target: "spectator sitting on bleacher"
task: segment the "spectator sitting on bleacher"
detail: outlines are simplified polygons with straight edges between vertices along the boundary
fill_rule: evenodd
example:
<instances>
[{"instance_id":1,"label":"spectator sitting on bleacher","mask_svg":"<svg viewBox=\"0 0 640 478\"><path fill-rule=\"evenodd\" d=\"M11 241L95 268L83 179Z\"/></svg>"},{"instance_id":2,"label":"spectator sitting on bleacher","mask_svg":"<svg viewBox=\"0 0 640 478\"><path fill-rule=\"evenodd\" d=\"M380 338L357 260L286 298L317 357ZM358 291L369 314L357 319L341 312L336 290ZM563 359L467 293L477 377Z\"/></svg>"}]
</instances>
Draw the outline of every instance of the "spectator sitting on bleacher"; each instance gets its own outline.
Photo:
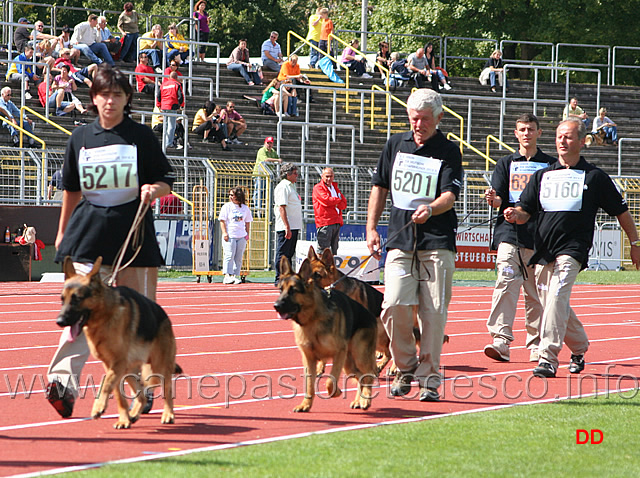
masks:
<instances>
[{"instance_id":1,"label":"spectator sitting on bleacher","mask_svg":"<svg viewBox=\"0 0 640 478\"><path fill-rule=\"evenodd\" d=\"M113 67L115 64L105 44L101 43L98 31L97 30L98 16L94 14L90 14L86 22L82 22L75 26L71 40L72 47L78 49L93 63L100 64L104 61Z\"/></svg>"},{"instance_id":2,"label":"spectator sitting on bleacher","mask_svg":"<svg viewBox=\"0 0 640 478\"><path fill-rule=\"evenodd\" d=\"M341 63L349 69L354 72L355 76L365 78L372 78L366 71L366 59L364 58L358 59L354 50L360 47L359 40L355 39L351 41L350 46L344 48L341 58Z\"/></svg>"},{"instance_id":3,"label":"spectator sitting on bleacher","mask_svg":"<svg viewBox=\"0 0 640 478\"><path fill-rule=\"evenodd\" d=\"M168 76L172 73L175 72L179 77L184 75L179 71L179 65L178 61L175 59L170 61L170 63L164 71L164 75Z\"/></svg>"},{"instance_id":4,"label":"spectator sitting on bleacher","mask_svg":"<svg viewBox=\"0 0 640 478\"><path fill-rule=\"evenodd\" d=\"M418 48L415 52L409 55L407 62L408 69L411 71L412 77L415 82L417 88L432 87L436 92L439 88L433 88L432 77L425 53L423 48Z\"/></svg>"},{"instance_id":5,"label":"spectator sitting on bleacher","mask_svg":"<svg viewBox=\"0 0 640 478\"><path fill-rule=\"evenodd\" d=\"M12 62L8 70L6 77L6 81L21 81L22 73L26 76L24 84L25 89L24 94L25 99L31 99L32 97L29 91L29 82L37 82L40 78L35 73L33 69L33 65L29 65ZM34 50L32 46L27 44L25 47L24 52L17 56L14 60L21 61L32 61Z\"/></svg>"},{"instance_id":6,"label":"spectator sitting on bleacher","mask_svg":"<svg viewBox=\"0 0 640 478\"><path fill-rule=\"evenodd\" d=\"M122 46L120 50L120 60L126 62L131 63L135 62L136 46L139 35L139 16L135 10L132 2L126 2L123 7L123 11L118 18L117 27L120 31L122 35Z\"/></svg>"},{"instance_id":7,"label":"spectator sitting on bleacher","mask_svg":"<svg viewBox=\"0 0 640 478\"><path fill-rule=\"evenodd\" d=\"M380 65L389 70L390 70L391 62L389 48L389 44L383 41L379 43L379 50L376 57L376 66L374 67L374 71L378 71L384 76L383 71L379 69L377 65Z\"/></svg>"},{"instance_id":8,"label":"spectator sitting on bleacher","mask_svg":"<svg viewBox=\"0 0 640 478\"><path fill-rule=\"evenodd\" d=\"M121 46L120 39L117 37L115 37L107 26L107 19L103 16L98 16L98 30L100 37L100 41L107 46L107 48L112 56L118 54L120 50Z\"/></svg>"},{"instance_id":9,"label":"spectator sitting on bleacher","mask_svg":"<svg viewBox=\"0 0 640 478\"><path fill-rule=\"evenodd\" d=\"M61 74L58 75L53 79L51 88L56 94L56 115L61 116L58 111L63 100L70 101L81 114L85 114L88 110L84 107L80 101L73 93L78 88L73 78L69 76L70 67L64 63L61 67Z\"/></svg>"},{"instance_id":10,"label":"spectator sitting on bleacher","mask_svg":"<svg viewBox=\"0 0 640 478\"><path fill-rule=\"evenodd\" d=\"M36 62L46 63L49 67L49 69L53 67L55 60L53 56L55 52L54 47L56 39L52 40L45 40L39 41L35 47L34 52L36 58ZM37 71L41 73L41 75L44 74L44 68L37 68Z\"/></svg>"},{"instance_id":11,"label":"spectator sitting on bleacher","mask_svg":"<svg viewBox=\"0 0 640 478\"><path fill-rule=\"evenodd\" d=\"M48 99L50 111L54 111L57 116L62 116L74 110L77 107L70 101L65 101L63 91L62 94L62 99L58 105L57 97L60 92L56 92L52 91L50 85L47 85L45 81L42 81L38 86L38 95L40 103L44 108L47 100L46 98L47 88L49 91Z\"/></svg>"},{"instance_id":12,"label":"spectator sitting on bleacher","mask_svg":"<svg viewBox=\"0 0 640 478\"><path fill-rule=\"evenodd\" d=\"M406 60L400 58L399 52L393 52L390 56L391 63L390 68L390 86L394 87L402 86L411 79L411 73L407 67L407 63Z\"/></svg>"},{"instance_id":13,"label":"spectator sitting on bleacher","mask_svg":"<svg viewBox=\"0 0 640 478\"><path fill-rule=\"evenodd\" d=\"M563 121L570 118L576 118L580 120L588 127L590 122L588 115L582 108L578 106L578 98L574 97L570 99L569 104L564 108L563 113Z\"/></svg>"},{"instance_id":14,"label":"spectator sitting on bleacher","mask_svg":"<svg viewBox=\"0 0 640 478\"><path fill-rule=\"evenodd\" d=\"M220 115L216 111L216 104L206 99L202 108L197 111L193 121L192 132L202 138L202 142L212 142L216 140L220 142L223 151L231 151L231 148L227 144L227 140L225 130L220 122Z\"/></svg>"},{"instance_id":15,"label":"spectator sitting on bleacher","mask_svg":"<svg viewBox=\"0 0 640 478\"><path fill-rule=\"evenodd\" d=\"M618 138L617 127L616 123L606 116L607 109L603 107L599 109L599 115L594 120L592 133L597 134L601 129L605 135L604 139L610 141L613 146L618 146Z\"/></svg>"},{"instance_id":16,"label":"spectator sitting on bleacher","mask_svg":"<svg viewBox=\"0 0 640 478\"><path fill-rule=\"evenodd\" d=\"M138 74L140 75L136 75L137 89L139 93L153 94L155 90L155 77L151 76L142 75ZM147 53L141 51L139 55L139 62L135 70L136 73L154 73L154 69L148 64L149 60Z\"/></svg>"},{"instance_id":17,"label":"spectator sitting on bleacher","mask_svg":"<svg viewBox=\"0 0 640 478\"><path fill-rule=\"evenodd\" d=\"M435 55L433 51L434 47L433 43L429 42L424 46L425 57L427 61L427 66L431 75L435 75L435 78L442 84L441 88L444 88L446 91L452 89L447 80L444 70L435 66Z\"/></svg>"},{"instance_id":18,"label":"spectator sitting on bleacher","mask_svg":"<svg viewBox=\"0 0 640 478\"><path fill-rule=\"evenodd\" d=\"M40 41L47 40L55 40L56 38L55 36L44 33L44 23L38 20L34 24L34 28L30 34L30 39L29 43L35 48Z\"/></svg>"},{"instance_id":19,"label":"spectator sitting on bleacher","mask_svg":"<svg viewBox=\"0 0 640 478\"><path fill-rule=\"evenodd\" d=\"M226 108L221 111L221 120L227 125L228 133L228 143L240 145L244 143L238 139L247 129L247 125L245 120L236 110L234 101L228 101Z\"/></svg>"},{"instance_id":20,"label":"spectator sitting on bleacher","mask_svg":"<svg viewBox=\"0 0 640 478\"><path fill-rule=\"evenodd\" d=\"M55 50L57 53L56 58L60 58L60 54L63 49L69 49L71 62L74 64L77 64L81 54L80 50L74 49L71 46L70 40L71 36L71 29L66 25L62 27L62 31L60 35L56 39Z\"/></svg>"},{"instance_id":21,"label":"spectator sitting on bleacher","mask_svg":"<svg viewBox=\"0 0 640 478\"><path fill-rule=\"evenodd\" d=\"M2 126L9 129L10 134L13 146L19 146L19 136L18 132L14 126L18 126L20 119L20 111L11 100L12 92L10 87L6 86L0 90L0 107L6 115L9 122L2 121ZM32 125L33 121L27 117L26 112L23 115L24 120L23 124L23 128L30 133L33 133ZM29 137L28 143L30 147L34 147L35 143L33 138Z\"/></svg>"},{"instance_id":22,"label":"spectator sitting on bleacher","mask_svg":"<svg viewBox=\"0 0 640 478\"><path fill-rule=\"evenodd\" d=\"M246 39L241 39L238 45L232 52L227 63L227 68L230 70L239 72L249 86L254 86L252 85L261 86L262 84L262 79L258 71L254 69L251 63Z\"/></svg>"},{"instance_id":23,"label":"spectator sitting on bleacher","mask_svg":"<svg viewBox=\"0 0 640 478\"><path fill-rule=\"evenodd\" d=\"M263 67L279 73L283 60L281 50L281 48L277 41L279 35L277 31L272 31L269 38L262 43L261 50L261 60L262 58Z\"/></svg>"},{"instance_id":24,"label":"spectator sitting on bleacher","mask_svg":"<svg viewBox=\"0 0 640 478\"><path fill-rule=\"evenodd\" d=\"M162 61L160 56L162 49L162 43L156 40L163 38L163 33L161 25L157 24L152 26L152 30L144 34L140 42L140 51L146 53L149 57L149 64L155 69L157 73L161 73L162 71L160 67Z\"/></svg>"},{"instance_id":25,"label":"spectator sitting on bleacher","mask_svg":"<svg viewBox=\"0 0 640 478\"><path fill-rule=\"evenodd\" d=\"M481 84L486 84L487 78L490 84L490 88L493 93L496 93L496 81L502 88L503 82L507 80L504 76L504 63L502 59L502 52L499 50L494 50L485 64L483 71L481 74L480 79ZM508 80L505 85L508 91Z\"/></svg>"},{"instance_id":26,"label":"spectator sitting on bleacher","mask_svg":"<svg viewBox=\"0 0 640 478\"><path fill-rule=\"evenodd\" d=\"M263 108L266 103L273 111L273 113L267 112L269 115L274 113L277 115L280 111L279 101L280 93L280 87L281 83L276 77L265 87L261 101ZM282 105L285 116L289 116L288 107L289 97L292 95L285 89L283 89Z\"/></svg>"},{"instance_id":27,"label":"spectator sitting on bleacher","mask_svg":"<svg viewBox=\"0 0 640 478\"><path fill-rule=\"evenodd\" d=\"M14 32L13 40L17 50L20 53L24 52L25 47L30 40L30 33L27 26L21 26L16 28ZM26 18L22 17L18 20L18 23L23 24L28 24L29 22Z\"/></svg>"},{"instance_id":28,"label":"spectator sitting on bleacher","mask_svg":"<svg viewBox=\"0 0 640 478\"><path fill-rule=\"evenodd\" d=\"M298 61L298 57L296 54L292 54L287 61L286 61L281 65L281 69L277 77L279 81L288 81L294 84L305 85L310 85L310 81L306 75L302 74ZM300 94L297 93L297 89L293 88L288 89L288 90L293 98L300 97L301 101L304 101L305 96L304 89L301 89ZM314 102L310 89L309 94L310 102ZM297 106L295 110L297 113Z\"/></svg>"},{"instance_id":29,"label":"spectator sitting on bleacher","mask_svg":"<svg viewBox=\"0 0 640 478\"><path fill-rule=\"evenodd\" d=\"M74 49L66 48L61 50L59 58L55 62L53 69L55 71L60 71L62 65L67 65L70 71L70 75L78 84L83 83L90 88L92 84L92 79L98 67L98 64L91 64L86 67L77 70L72 63L71 58L72 53Z\"/></svg>"},{"instance_id":30,"label":"spectator sitting on bleacher","mask_svg":"<svg viewBox=\"0 0 640 478\"><path fill-rule=\"evenodd\" d=\"M175 59L178 65L179 65L186 61L189 56L189 46L187 43L183 43L185 39L183 35L178 32L177 24L173 23L168 26L168 32L164 37L171 41L166 42L167 54L167 61L171 61Z\"/></svg>"}]
</instances>

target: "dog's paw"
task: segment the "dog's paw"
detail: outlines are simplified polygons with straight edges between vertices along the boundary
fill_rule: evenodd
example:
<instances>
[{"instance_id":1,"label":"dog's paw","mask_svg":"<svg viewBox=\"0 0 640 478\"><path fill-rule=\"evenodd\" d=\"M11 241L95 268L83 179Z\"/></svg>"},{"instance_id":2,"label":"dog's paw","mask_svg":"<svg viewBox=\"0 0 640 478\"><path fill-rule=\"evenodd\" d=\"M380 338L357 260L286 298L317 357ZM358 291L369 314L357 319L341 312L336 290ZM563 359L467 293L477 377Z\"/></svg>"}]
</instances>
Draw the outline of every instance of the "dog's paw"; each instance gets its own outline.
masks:
<instances>
[{"instance_id":1,"label":"dog's paw","mask_svg":"<svg viewBox=\"0 0 640 478\"><path fill-rule=\"evenodd\" d=\"M103 414L105 412L105 408L102 407L99 403L95 402L92 408L91 414L91 418L96 419L100 418Z\"/></svg>"},{"instance_id":2,"label":"dog's paw","mask_svg":"<svg viewBox=\"0 0 640 478\"><path fill-rule=\"evenodd\" d=\"M342 393L341 389L335 385L335 383L332 379L328 379L330 380L327 380L326 389L328 396L328 397L333 398L339 397Z\"/></svg>"},{"instance_id":3,"label":"dog's paw","mask_svg":"<svg viewBox=\"0 0 640 478\"><path fill-rule=\"evenodd\" d=\"M120 420L120 419L113 425L114 429L129 429L131 426L131 421L129 420Z\"/></svg>"},{"instance_id":4,"label":"dog's paw","mask_svg":"<svg viewBox=\"0 0 640 478\"><path fill-rule=\"evenodd\" d=\"M162 415L161 422L163 424L173 424L175 420L173 419L175 418L173 412L170 412L164 411Z\"/></svg>"},{"instance_id":5,"label":"dog's paw","mask_svg":"<svg viewBox=\"0 0 640 478\"><path fill-rule=\"evenodd\" d=\"M371 404L371 399L365 398L356 398L349 406L353 409L360 409L365 410L369 408Z\"/></svg>"},{"instance_id":6,"label":"dog's paw","mask_svg":"<svg viewBox=\"0 0 640 478\"><path fill-rule=\"evenodd\" d=\"M308 412L311 408L311 401L305 399L302 403L294 408L293 412L299 413L297 412Z\"/></svg>"}]
</instances>

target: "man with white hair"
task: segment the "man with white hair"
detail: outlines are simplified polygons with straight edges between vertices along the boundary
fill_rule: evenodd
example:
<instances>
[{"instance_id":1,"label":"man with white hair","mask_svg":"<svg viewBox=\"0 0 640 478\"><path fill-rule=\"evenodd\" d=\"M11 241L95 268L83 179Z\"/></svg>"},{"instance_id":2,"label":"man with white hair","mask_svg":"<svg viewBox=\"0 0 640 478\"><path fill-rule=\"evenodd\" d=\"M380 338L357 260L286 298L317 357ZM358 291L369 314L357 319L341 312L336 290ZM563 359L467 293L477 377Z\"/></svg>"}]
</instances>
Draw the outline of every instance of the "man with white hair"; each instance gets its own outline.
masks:
<instances>
[{"instance_id":1,"label":"man with white hair","mask_svg":"<svg viewBox=\"0 0 640 478\"><path fill-rule=\"evenodd\" d=\"M115 37L110 30L107 25L107 19L103 16L98 16L98 23L97 27L99 35L99 40L97 40L105 45L109 51L113 56L119 52L121 46L119 37Z\"/></svg>"},{"instance_id":2,"label":"man with white hair","mask_svg":"<svg viewBox=\"0 0 640 478\"><path fill-rule=\"evenodd\" d=\"M13 145L15 146L19 146L19 136L18 132L14 126L19 125L20 117L20 111L12 101L11 102L12 91L10 87L6 86L0 90L0 113L8 118L12 122L2 122L3 126L9 129ZM23 128L30 133L33 133L32 126L33 121L24 114ZM35 145L34 139L28 136L28 143L31 148Z\"/></svg>"},{"instance_id":3,"label":"man with white hair","mask_svg":"<svg viewBox=\"0 0 640 478\"><path fill-rule=\"evenodd\" d=\"M385 293L381 318L391 340L390 349L398 370L390 390L391 396L403 396L409 394L413 379L418 380L420 386L419 401L439 401L438 389L441 383L440 358L455 266L455 244L457 217L453 207L461 189L463 173L460 149L436 128L444 115L441 95L433 90L419 89L413 92L407 102L407 110L411 131L395 134L388 140L379 159L369 200L367 226L367 244L374 257L380 258L381 240L376 228L390 191L392 204L390 213L385 271ZM421 334L418 356L413 331L415 306L418 306Z\"/></svg>"}]
</instances>

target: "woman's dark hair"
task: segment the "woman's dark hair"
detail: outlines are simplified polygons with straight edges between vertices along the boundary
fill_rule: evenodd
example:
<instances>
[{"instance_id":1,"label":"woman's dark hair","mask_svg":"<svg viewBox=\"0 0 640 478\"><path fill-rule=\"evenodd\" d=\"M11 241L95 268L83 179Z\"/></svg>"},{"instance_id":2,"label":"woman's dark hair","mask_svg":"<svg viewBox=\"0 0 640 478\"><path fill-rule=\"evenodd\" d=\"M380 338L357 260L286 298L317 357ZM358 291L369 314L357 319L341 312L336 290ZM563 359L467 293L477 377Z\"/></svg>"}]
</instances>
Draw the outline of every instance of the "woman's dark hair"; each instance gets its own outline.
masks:
<instances>
[{"instance_id":1,"label":"woman's dark hair","mask_svg":"<svg viewBox=\"0 0 640 478\"><path fill-rule=\"evenodd\" d=\"M425 44L424 48L425 54L427 51L429 46L433 47L432 48L432 53L434 49L434 46L432 42L429 42Z\"/></svg>"},{"instance_id":2,"label":"woman's dark hair","mask_svg":"<svg viewBox=\"0 0 640 478\"><path fill-rule=\"evenodd\" d=\"M388 48L389 46L387 42L383 41L378 43L380 44L378 45L381 50L383 47L387 47Z\"/></svg>"},{"instance_id":3,"label":"woman's dark hair","mask_svg":"<svg viewBox=\"0 0 640 478\"><path fill-rule=\"evenodd\" d=\"M230 193L234 194L234 195L237 200L241 205L246 204L246 198L244 190L239 186L237 186L230 189Z\"/></svg>"},{"instance_id":4,"label":"woman's dark hair","mask_svg":"<svg viewBox=\"0 0 640 478\"><path fill-rule=\"evenodd\" d=\"M70 73L70 66L66 64L62 63L60 66L60 69L66 69L68 73L69 71Z\"/></svg>"},{"instance_id":5,"label":"woman's dark hair","mask_svg":"<svg viewBox=\"0 0 640 478\"><path fill-rule=\"evenodd\" d=\"M129 12L133 10L134 8L134 6L132 2L126 2L123 7L125 11Z\"/></svg>"},{"instance_id":6,"label":"woman's dark hair","mask_svg":"<svg viewBox=\"0 0 640 478\"><path fill-rule=\"evenodd\" d=\"M64 25L61 30L64 33L71 33L71 29L66 25Z\"/></svg>"},{"instance_id":7,"label":"woman's dark hair","mask_svg":"<svg viewBox=\"0 0 640 478\"><path fill-rule=\"evenodd\" d=\"M212 114L215 109L216 106L217 105L209 100L206 100L203 105L203 108L208 116Z\"/></svg>"},{"instance_id":8,"label":"woman's dark hair","mask_svg":"<svg viewBox=\"0 0 640 478\"><path fill-rule=\"evenodd\" d=\"M97 114L97 109L92 99L100 93L122 90L128 99L124 109L125 116L130 114L132 105L133 89L126 76L119 70L103 62L98 68L94 76L91 88L89 92L92 103L90 107L91 111Z\"/></svg>"}]
</instances>

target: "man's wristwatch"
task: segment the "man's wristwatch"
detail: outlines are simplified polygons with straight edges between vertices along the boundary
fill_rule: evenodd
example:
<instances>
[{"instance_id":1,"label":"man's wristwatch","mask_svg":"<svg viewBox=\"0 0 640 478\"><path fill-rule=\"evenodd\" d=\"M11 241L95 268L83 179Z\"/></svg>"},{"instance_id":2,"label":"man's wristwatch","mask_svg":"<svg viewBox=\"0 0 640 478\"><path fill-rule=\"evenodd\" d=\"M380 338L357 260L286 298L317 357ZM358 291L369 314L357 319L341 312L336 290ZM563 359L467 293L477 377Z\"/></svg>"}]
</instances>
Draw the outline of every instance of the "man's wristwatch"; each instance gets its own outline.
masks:
<instances>
[{"instance_id":1,"label":"man's wristwatch","mask_svg":"<svg viewBox=\"0 0 640 478\"><path fill-rule=\"evenodd\" d=\"M630 244L632 246L640 247L640 240L635 240L637 241L631 241Z\"/></svg>"}]
</instances>

